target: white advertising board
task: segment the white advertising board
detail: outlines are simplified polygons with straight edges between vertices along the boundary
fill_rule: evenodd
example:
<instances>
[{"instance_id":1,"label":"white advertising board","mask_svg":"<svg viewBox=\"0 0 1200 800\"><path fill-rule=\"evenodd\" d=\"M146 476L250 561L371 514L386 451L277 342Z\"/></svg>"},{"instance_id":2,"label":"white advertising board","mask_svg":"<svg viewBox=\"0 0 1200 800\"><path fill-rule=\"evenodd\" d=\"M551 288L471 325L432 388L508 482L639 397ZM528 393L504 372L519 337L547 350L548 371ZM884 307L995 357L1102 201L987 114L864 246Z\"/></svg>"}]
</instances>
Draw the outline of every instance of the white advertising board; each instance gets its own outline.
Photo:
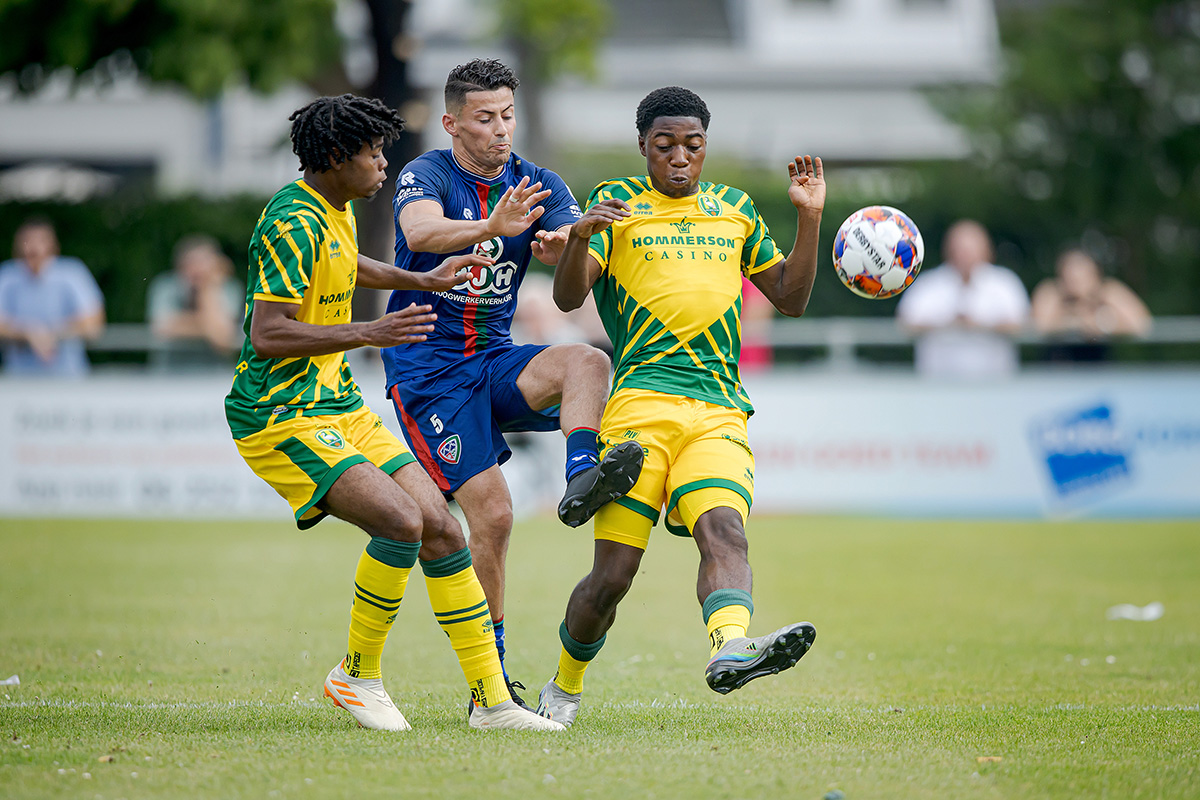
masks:
<instances>
[{"instance_id":1,"label":"white advertising board","mask_svg":"<svg viewBox=\"0 0 1200 800\"><path fill-rule=\"evenodd\" d=\"M746 382L757 411L750 421L750 438L756 453L756 511L987 516L1200 516L1200 372L1070 372L1023 374L1015 379L992 383L937 382L908 375L772 376Z\"/></svg>"},{"instance_id":2,"label":"white advertising board","mask_svg":"<svg viewBox=\"0 0 1200 800\"><path fill-rule=\"evenodd\" d=\"M750 438L756 454L756 512L782 512L1039 517L1084 515L1200 517L1200 372L1107 372L1027 374L1001 383L938 383L903 374L775 373L746 380L758 413L750 420ZM244 465L231 441L221 405L229 384L223 376L169 378L133 375L95 377L82 382L0 380L0 516L151 516L169 518L290 517L288 506ZM515 457L505 466L519 514L552 509L562 489L562 436L531 434L511 440ZM380 391L364 385L369 403L395 431L396 421Z\"/></svg>"}]
</instances>

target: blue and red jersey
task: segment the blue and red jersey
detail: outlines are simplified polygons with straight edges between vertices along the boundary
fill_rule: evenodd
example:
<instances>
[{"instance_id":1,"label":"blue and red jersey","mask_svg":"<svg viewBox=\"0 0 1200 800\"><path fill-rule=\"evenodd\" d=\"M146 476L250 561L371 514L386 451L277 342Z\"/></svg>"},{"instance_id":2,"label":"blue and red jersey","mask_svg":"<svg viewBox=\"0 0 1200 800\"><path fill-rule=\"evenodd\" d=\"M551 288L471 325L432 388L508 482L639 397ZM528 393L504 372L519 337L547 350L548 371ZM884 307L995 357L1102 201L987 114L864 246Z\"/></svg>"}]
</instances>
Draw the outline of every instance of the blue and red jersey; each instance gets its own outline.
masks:
<instances>
[{"instance_id":1,"label":"blue and red jersey","mask_svg":"<svg viewBox=\"0 0 1200 800\"><path fill-rule=\"evenodd\" d=\"M450 150L433 150L406 164L398 178L393 205L396 228L395 265L408 270L426 273L452 256L475 252L496 260L492 266L474 268L470 278L447 292L393 291L388 304L388 313L414 304L430 304L438 317L434 329L425 342L386 348L382 352L389 387L412 375L427 375L491 347L512 344L510 329L519 288L531 258L531 244L538 230L552 231L575 222L581 215L579 206L561 177L513 154L499 175L490 179L469 172L457 163ZM411 251L398 222L401 211L410 201L433 200L441 204L445 218L457 220L483 220L509 188L515 186L525 177L552 192L541 204L546 212L523 233L513 237L497 237L453 253L439 254Z\"/></svg>"}]
</instances>

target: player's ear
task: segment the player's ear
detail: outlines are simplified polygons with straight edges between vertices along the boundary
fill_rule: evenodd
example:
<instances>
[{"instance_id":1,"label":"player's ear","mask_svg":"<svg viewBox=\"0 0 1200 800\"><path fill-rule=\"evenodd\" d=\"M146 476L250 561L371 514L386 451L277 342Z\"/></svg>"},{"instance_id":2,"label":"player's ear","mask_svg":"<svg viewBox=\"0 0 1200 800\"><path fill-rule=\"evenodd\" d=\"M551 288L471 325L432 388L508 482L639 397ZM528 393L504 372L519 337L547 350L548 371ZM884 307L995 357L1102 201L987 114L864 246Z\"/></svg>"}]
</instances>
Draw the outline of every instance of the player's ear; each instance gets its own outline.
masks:
<instances>
[{"instance_id":1,"label":"player's ear","mask_svg":"<svg viewBox=\"0 0 1200 800\"><path fill-rule=\"evenodd\" d=\"M456 117L446 112L442 117L442 124L445 131L451 136L456 136L456 127L457 121Z\"/></svg>"},{"instance_id":2,"label":"player's ear","mask_svg":"<svg viewBox=\"0 0 1200 800\"><path fill-rule=\"evenodd\" d=\"M639 134L638 139L638 144L639 150L642 156L646 156L646 142L645 137Z\"/></svg>"}]
</instances>

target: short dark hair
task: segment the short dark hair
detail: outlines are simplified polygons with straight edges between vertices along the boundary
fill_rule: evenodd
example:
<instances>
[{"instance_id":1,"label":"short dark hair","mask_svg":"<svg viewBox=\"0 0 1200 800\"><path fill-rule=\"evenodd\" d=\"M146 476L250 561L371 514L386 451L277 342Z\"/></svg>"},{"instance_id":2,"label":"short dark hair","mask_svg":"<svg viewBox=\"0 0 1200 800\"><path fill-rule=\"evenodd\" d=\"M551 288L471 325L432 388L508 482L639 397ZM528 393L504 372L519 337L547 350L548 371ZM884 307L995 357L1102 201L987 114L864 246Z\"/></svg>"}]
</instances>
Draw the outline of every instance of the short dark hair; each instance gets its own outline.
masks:
<instances>
[{"instance_id":1,"label":"short dark hair","mask_svg":"<svg viewBox=\"0 0 1200 800\"><path fill-rule=\"evenodd\" d=\"M456 66L448 75L444 94L446 110L450 113L456 113L465 104L467 92L492 91L506 86L515 92L520 82L510 68L498 60L492 59L475 59L467 63Z\"/></svg>"},{"instance_id":2,"label":"short dark hair","mask_svg":"<svg viewBox=\"0 0 1200 800\"><path fill-rule=\"evenodd\" d=\"M707 130L710 120L710 112L704 101L695 93L683 87L670 86L654 90L639 103L636 114L636 124L639 136L645 136L656 119L663 117L693 117L699 119L703 129Z\"/></svg>"},{"instance_id":3,"label":"short dark hair","mask_svg":"<svg viewBox=\"0 0 1200 800\"><path fill-rule=\"evenodd\" d=\"M332 163L343 163L358 153L364 143L368 144L381 137L387 145L397 138L404 128L404 121L396 111L377 99L344 94L339 96L320 97L294 112L289 118L292 122L290 134L294 151L299 158L301 169L323 172L331 168Z\"/></svg>"}]
</instances>

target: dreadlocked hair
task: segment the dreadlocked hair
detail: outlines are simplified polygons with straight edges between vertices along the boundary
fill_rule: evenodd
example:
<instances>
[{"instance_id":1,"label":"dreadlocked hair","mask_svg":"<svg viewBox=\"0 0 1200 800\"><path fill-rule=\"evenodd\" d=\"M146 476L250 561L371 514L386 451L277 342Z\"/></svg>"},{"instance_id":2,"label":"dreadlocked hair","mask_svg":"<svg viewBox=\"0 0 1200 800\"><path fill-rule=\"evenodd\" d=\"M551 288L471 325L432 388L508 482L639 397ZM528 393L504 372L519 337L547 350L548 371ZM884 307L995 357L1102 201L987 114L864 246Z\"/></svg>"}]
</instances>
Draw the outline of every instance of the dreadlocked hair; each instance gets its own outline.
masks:
<instances>
[{"instance_id":1,"label":"dreadlocked hair","mask_svg":"<svg viewBox=\"0 0 1200 800\"><path fill-rule=\"evenodd\" d=\"M490 91L506 87L515 92L520 83L511 69L500 61L493 59L476 59L455 67L448 75L444 95L447 112L456 113L465 105L467 92Z\"/></svg>"},{"instance_id":2,"label":"dreadlocked hair","mask_svg":"<svg viewBox=\"0 0 1200 800\"><path fill-rule=\"evenodd\" d=\"M693 117L699 119L703 129L707 130L710 120L710 112L704 101L695 93L685 88L674 86L655 89L641 101L636 112L636 126L640 136L645 136L655 120L661 117Z\"/></svg>"},{"instance_id":3,"label":"dreadlocked hair","mask_svg":"<svg viewBox=\"0 0 1200 800\"><path fill-rule=\"evenodd\" d=\"M295 154L299 157L301 169L322 172L329 170L333 163L343 163L358 153L362 146L382 137L387 145L397 138L404 128L404 121L395 110L376 99L347 94L321 97L294 112L289 118L292 123L290 136Z\"/></svg>"}]
</instances>

